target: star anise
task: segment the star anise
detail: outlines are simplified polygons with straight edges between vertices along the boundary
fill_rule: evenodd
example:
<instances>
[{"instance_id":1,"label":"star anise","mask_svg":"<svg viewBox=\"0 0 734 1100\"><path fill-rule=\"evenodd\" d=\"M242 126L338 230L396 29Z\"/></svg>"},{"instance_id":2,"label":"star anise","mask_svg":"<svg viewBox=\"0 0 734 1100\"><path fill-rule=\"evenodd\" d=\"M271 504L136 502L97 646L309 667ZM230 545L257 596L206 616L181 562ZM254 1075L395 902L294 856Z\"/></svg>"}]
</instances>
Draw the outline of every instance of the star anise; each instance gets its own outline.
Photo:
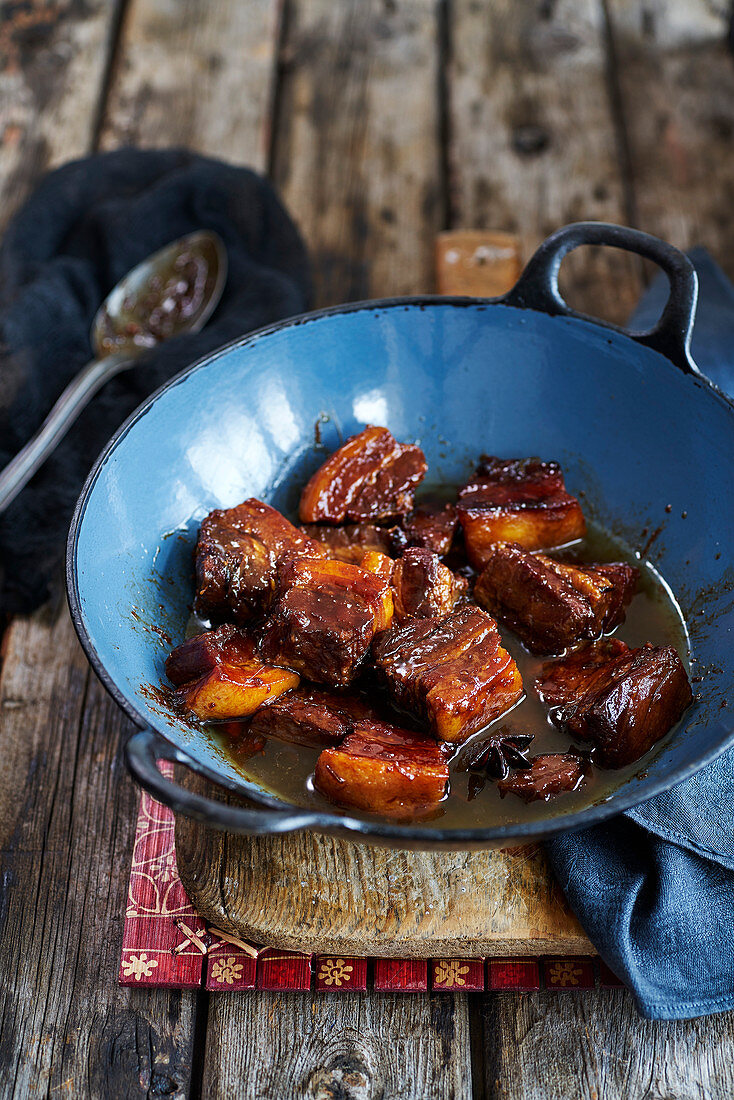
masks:
<instances>
[{"instance_id":1,"label":"star anise","mask_svg":"<svg viewBox=\"0 0 734 1100\"><path fill-rule=\"evenodd\" d=\"M465 766L469 772L485 772L491 777L498 780L507 778L511 770L527 770L532 766L527 756L527 751L534 738L533 734L505 734L501 732L478 745L478 751L470 757Z\"/></svg>"}]
</instances>

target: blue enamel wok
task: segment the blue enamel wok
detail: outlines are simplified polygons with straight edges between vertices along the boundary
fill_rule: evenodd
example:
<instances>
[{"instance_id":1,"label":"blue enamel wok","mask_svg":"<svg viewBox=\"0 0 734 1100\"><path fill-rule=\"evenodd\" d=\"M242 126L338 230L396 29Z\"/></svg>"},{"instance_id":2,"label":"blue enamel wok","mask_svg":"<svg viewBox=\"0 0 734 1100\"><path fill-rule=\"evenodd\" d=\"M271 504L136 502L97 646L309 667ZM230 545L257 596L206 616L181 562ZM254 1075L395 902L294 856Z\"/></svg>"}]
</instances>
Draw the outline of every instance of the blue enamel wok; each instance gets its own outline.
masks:
<instances>
[{"instance_id":1,"label":"blue enamel wok","mask_svg":"<svg viewBox=\"0 0 734 1100\"><path fill-rule=\"evenodd\" d=\"M676 784L716 757L734 740L734 719L723 700L734 701L733 595L734 405L697 371L688 351L697 295L695 272L684 254L656 239L628 228L581 222L558 231L539 248L511 293L498 300L419 298L358 303L294 318L242 338L192 366L146 401L111 440L91 473L77 506L68 541L67 578L71 614L87 656L108 690L139 728L127 744L127 761L136 780L175 811L229 831L258 834L307 828L398 847L457 848L510 845L599 822ZM296 508L300 487L325 456L314 442L317 423L328 450L366 423L385 424L398 438L419 440L435 481L459 484L482 451L506 455L538 454L562 462L571 492L585 491L585 506L598 521L638 549L660 527L652 551L688 622L699 697L676 732L639 775L620 786L606 800L569 814L561 809L541 820L468 829L367 820L338 811L317 813L289 804L244 778L214 741L170 711L157 691L170 642L183 639L192 597L192 550L201 517L255 495L289 514ZM579 314L567 307L558 290L558 273L563 256L580 244L607 244L656 260L669 278L670 296L659 323L647 333L629 333ZM194 793L163 776L155 763L160 758L182 763L242 798L219 800Z\"/></svg>"}]
</instances>

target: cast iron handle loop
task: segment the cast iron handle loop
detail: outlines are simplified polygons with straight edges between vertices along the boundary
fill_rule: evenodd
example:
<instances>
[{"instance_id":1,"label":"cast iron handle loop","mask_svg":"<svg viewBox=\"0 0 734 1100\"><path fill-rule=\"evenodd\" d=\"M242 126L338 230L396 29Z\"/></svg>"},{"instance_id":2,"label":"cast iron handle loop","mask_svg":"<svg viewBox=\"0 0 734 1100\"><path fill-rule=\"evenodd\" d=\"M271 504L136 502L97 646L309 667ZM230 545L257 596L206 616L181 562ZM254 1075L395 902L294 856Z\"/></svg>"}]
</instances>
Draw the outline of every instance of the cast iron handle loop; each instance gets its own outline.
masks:
<instances>
[{"instance_id":1,"label":"cast iron handle loop","mask_svg":"<svg viewBox=\"0 0 734 1100\"><path fill-rule=\"evenodd\" d=\"M200 768L188 755L168 742L154 731L148 728L134 732L125 746L126 762L131 773L139 785L176 813L201 822L210 827L229 832L247 835L278 834L313 827L318 819L312 812L297 810L279 810L274 808L251 809L227 804L198 794L181 787L174 781L161 774L155 762L160 759L182 764L209 778L213 778L204 768Z\"/></svg>"},{"instance_id":2,"label":"cast iron handle loop","mask_svg":"<svg viewBox=\"0 0 734 1100\"><path fill-rule=\"evenodd\" d=\"M577 222L556 231L543 242L528 262L515 286L503 299L504 304L569 317L590 320L599 325L623 332L634 340L662 354L685 373L700 374L690 354L690 342L697 301L698 283L696 272L690 260L679 249L649 234L627 227L601 222ZM561 264L566 254L582 245L607 245L638 254L655 262L666 273L670 286L669 297L660 319L653 328L644 332L631 332L574 310L564 300L559 291L558 277Z\"/></svg>"}]
</instances>

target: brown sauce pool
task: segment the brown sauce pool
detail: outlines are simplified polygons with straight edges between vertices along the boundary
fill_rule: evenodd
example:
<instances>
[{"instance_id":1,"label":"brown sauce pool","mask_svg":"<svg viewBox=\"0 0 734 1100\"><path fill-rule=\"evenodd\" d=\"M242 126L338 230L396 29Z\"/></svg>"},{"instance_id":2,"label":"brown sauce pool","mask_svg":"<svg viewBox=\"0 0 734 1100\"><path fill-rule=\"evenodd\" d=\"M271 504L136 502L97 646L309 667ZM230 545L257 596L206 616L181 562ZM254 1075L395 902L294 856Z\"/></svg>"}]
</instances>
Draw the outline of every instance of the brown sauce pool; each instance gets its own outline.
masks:
<instances>
[{"instance_id":1,"label":"brown sauce pool","mask_svg":"<svg viewBox=\"0 0 734 1100\"><path fill-rule=\"evenodd\" d=\"M487 778L483 786L476 772L467 772L462 766L467 749L481 741L489 730L501 730L509 734L535 734L528 755L567 751L573 740L551 724L533 686L542 664L549 659L529 654L510 630L498 623L503 643L517 661L525 689L525 697L508 713L465 743L451 761L449 793L434 816L415 823L443 829L481 828L537 820L581 810L608 797L627 780L645 770L645 763L660 750L661 741L644 757L623 769L605 770L594 765L591 775L579 790L562 794L547 802L539 801L527 804L513 794L501 796L494 780ZM590 521L586 538L557 555L582 561L626 561L640 568L639 588L627 611L626 620L614 634L633 648L648 642L658 646L673 645L690 673L688 636L682 614L666 583L650 565L640 560L631 549ZM342 809L321 796L313 787L312 778L319 749L268 740L264 752L245 758L214 723L204 727L242 776L285 801L307 809L341 813L366 820L385 820L384 816Z\"/></svg>"}]
</instances>

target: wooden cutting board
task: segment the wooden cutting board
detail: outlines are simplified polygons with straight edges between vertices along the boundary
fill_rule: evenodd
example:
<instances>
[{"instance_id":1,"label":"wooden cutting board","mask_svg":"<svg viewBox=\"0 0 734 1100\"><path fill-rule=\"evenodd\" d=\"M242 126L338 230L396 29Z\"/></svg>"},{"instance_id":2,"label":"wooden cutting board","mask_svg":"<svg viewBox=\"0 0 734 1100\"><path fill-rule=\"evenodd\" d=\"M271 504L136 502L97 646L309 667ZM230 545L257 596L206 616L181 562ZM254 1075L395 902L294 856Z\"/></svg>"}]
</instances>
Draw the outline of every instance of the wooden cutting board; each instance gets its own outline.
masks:
<instances>
[{"instance_id":1,"label":"wooden cutting board","mask_svg":"<svg viewBox=\"0 0 734 1100\"><path fill-rule=\"evenodd\" d=\"M176 850L179 873L191 901L205 921L248 940L287 950L362 956L437 958L492 956L592 955L596 953L550 874L544 850L539 844L498 851L447 853L395 851L308 833L250 839L221 833L181 817L176 822ZM497 297L513 285L521 271L520 244L511 234L480 231L459 231L440 234L436 247L436 282L439 293ZM190 775L185 784L212 795L214 789Z\"/></svg>"}]
</instances>

